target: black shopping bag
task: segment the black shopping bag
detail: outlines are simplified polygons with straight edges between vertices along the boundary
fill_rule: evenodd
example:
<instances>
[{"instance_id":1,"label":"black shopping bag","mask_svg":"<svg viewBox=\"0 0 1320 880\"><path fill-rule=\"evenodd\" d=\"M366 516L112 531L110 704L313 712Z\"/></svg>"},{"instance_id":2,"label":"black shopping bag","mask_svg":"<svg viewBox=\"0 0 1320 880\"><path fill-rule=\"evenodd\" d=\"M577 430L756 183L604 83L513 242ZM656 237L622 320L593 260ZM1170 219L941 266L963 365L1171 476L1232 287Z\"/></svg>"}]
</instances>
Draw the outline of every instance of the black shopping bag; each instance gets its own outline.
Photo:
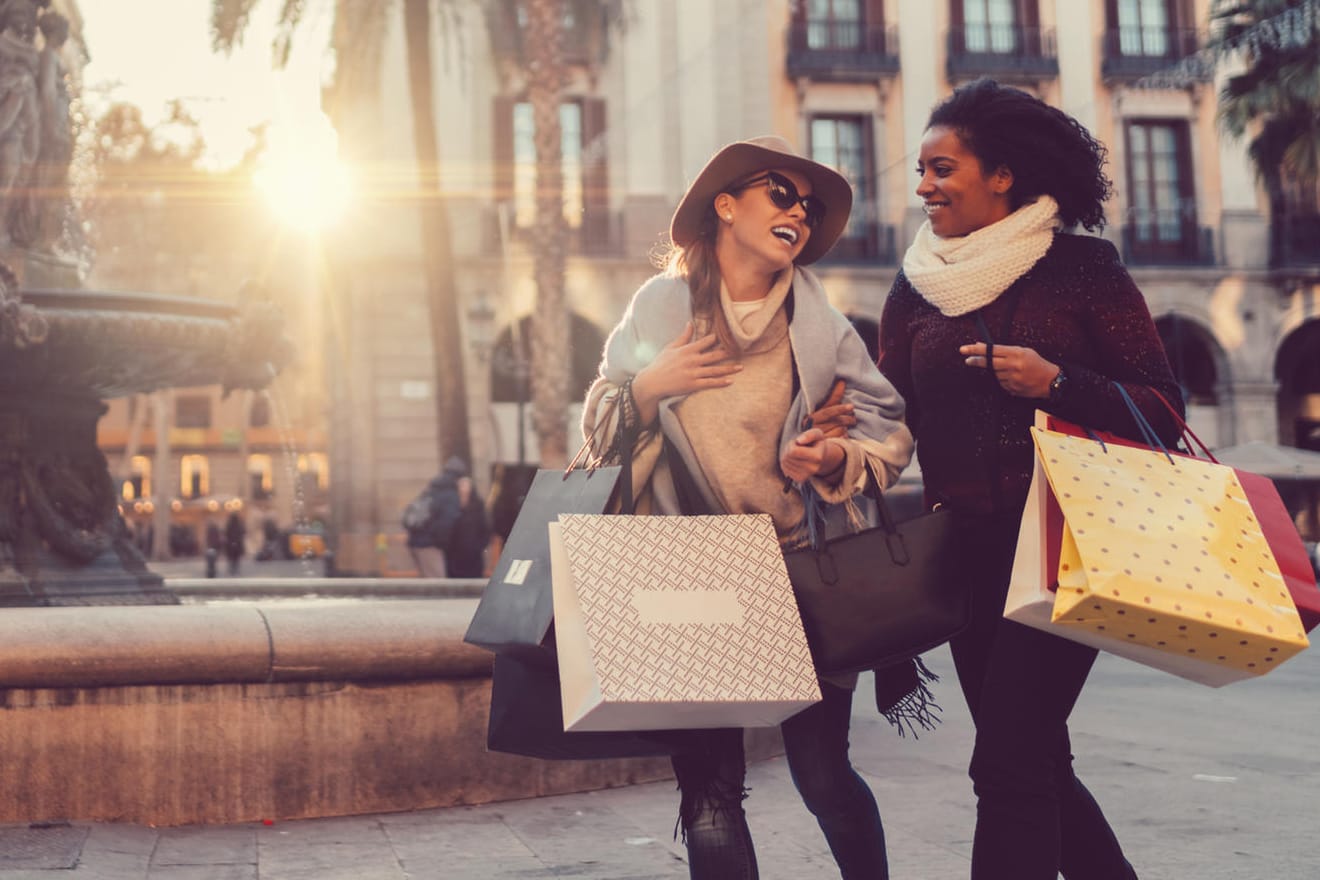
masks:
<instances>
[{"instance_id":1,"label":"black shopping bag","mask_svg":"<svg viewBox=\"0 0 1320 880\"><path fill-rule=\"evenodd\" d=\"M619 466L580 470L541 469L536 474L466 634L464 641L497 652L514 652L526 660L552 666L557 663L552 631L553 605L548 524L557 520L561 513L600 514L608 509L622 470Z\"/></svg>"},{"instance_id":2,"label":"black shopping bag","mask_svg":"<svg viewBox=\"0 0 1320 880\"><path fill-rule=\"evenodd\" d=\"M487 746L488 750L553 760L570 760L665 756L671 754L683 734L663 731L631 732L565 732L563 728L560 686L556 669L526 660L510 653L497 653L494 660Z\"/></svg>"}]
</instances>

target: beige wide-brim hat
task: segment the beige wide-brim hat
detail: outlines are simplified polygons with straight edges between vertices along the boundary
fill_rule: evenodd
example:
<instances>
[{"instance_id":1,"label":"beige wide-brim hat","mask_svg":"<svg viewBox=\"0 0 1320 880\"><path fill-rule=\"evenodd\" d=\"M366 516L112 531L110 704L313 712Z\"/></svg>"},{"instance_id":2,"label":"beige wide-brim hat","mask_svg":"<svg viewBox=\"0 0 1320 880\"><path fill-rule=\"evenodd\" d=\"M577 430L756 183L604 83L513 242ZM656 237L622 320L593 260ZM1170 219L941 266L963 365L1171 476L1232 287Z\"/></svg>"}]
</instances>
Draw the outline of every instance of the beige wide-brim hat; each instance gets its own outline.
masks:
<instances>
[{"instance_id":1,"label":"beige wide-brim hat","mask_svg":"<svg viewBox=\"0 0 1320 880\"><path fill-rule=\"evenodd\" d=\"M670 237L676 245L687 246L699 237L703 221L715 198L729 186L760 171L782 169L797 171L811 180L813 195L822 200L827 208L821 225L812 230L806 245L795 261L801 265L810 264L824 256L833 246L847 224L852 204L852 188L843 176L833 169L798 154L782 137L762 136L726 145L711 158L686 191L671 220Z\"/></svg>"}]
</instances>

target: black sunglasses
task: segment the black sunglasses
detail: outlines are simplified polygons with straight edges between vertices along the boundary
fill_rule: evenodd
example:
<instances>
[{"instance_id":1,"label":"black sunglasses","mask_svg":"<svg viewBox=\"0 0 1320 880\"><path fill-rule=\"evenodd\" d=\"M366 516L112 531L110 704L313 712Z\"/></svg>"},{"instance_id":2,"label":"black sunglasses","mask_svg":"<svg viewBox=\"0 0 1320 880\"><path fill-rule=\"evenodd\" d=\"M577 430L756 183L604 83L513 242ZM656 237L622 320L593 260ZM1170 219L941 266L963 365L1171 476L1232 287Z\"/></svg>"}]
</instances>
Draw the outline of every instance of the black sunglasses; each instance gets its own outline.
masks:
<instances>
[{"instance_id":1,"label":"black sunglasses","mask_svg":"<svg viewBox=\"0 0 1320 880\"><path fill-rule=\"evenodd\" d=\"M773 204L780 209L786 211L800 204L804 211L807 228L814 229L823 221L827 208L826 204L815 195L800 196L795 184L790 180L777 172L769 171L742 182L733 188L733 192L739 192L762 182L766 183L766 190Z\"/></svg>"}]
</instances>

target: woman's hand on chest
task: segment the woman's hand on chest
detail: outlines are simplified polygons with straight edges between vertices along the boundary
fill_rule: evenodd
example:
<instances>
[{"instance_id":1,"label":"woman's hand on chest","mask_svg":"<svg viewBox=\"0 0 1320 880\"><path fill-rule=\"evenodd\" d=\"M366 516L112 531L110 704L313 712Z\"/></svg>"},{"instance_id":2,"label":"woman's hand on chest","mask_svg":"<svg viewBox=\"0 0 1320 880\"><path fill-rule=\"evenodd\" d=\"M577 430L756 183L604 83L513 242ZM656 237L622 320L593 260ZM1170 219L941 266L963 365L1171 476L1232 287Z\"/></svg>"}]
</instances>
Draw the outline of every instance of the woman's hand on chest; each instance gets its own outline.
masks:
<instances>
[{"instance_id":1,"label":"woman's hand on chest","mask_svg":"<svg viewBox=\"0 0 1320 880\"><path fill-rule=\"evenodd\" d=\"M659 401L703 389L732 385L733 376L743 368L720 344L714 333L696 338L693 324L689 321L682 333L660 350L655 359L637 373L632 383L632 391L642 422L649 425L657 417Z\"/></svg>"}]
</instances>

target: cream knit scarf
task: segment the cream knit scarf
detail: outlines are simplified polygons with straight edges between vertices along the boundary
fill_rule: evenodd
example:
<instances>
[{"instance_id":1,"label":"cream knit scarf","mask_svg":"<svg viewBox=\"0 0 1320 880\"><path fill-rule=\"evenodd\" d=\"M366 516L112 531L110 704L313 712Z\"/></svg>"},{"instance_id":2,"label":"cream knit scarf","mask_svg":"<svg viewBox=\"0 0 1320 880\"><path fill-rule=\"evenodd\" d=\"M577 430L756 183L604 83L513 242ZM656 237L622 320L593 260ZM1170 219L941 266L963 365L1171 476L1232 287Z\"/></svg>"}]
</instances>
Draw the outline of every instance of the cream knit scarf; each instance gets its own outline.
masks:
<instances>
[{"instance_id":1,"label":"cream knit scarf","mask_svg":"<svg viewBox=\"0 0 1320 880\"><path fill-rule=\"evenodd\" d=\"M903 259L903 272L919 294L946 316L953 317L971 312L992 302L1038 261L1047 251L1059 226L1058 205L1052 197L1043 194L1034 202L1024 205L1005 218L961 237L941 238L933 234L929 220L922 224Z\"/></svg>"}]
</instances>

